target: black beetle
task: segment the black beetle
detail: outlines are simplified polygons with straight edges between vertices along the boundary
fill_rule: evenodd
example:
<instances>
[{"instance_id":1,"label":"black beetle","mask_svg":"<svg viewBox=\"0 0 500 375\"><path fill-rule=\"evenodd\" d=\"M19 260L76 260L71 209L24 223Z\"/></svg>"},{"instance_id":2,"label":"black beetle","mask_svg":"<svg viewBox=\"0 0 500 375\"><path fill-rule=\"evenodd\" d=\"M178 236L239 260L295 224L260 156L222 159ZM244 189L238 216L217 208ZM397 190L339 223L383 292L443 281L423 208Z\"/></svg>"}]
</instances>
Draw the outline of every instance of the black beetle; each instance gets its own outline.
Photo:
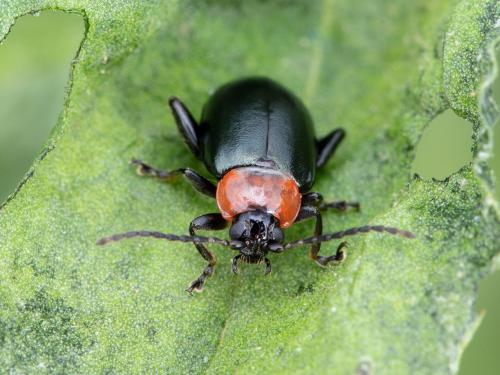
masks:
<instances>
[{"instance_id":1,"label":"black beetle","mask_svg":"<svg viewBox=\"0 0 500 375\"><path fill-rule=\"evenodd\" d=\"M169 102L179 130L187 145L195 156L204 162L207 168L218 180L217 186L191 169L185 168L169 171L161 171L138 160L132 160L139 174L167 181L176 175L184 175L196 190L212 198L216 198L220 213L211 213L197 217L189 225L189 235L176 235L150 231L132 231L103 238L97 242L102 245L110 242L133 237L154 237L171 241L190 242L194 244L201 255L208 263L202 274L191 283L187 291L201 291L207 277L213 275L216 259L203 243L213 243L223 245L239 252L232 260L232 272L237 273L239 260L254 263L266 262L266 274L271 273L271 263L266 256L268 252L279 253L298 246L310 244L310 258L323 267L333 261L341 261L344 257L345 241L339 245L335 254L328 256L319 255L321 243L327 241L369 231L386 232L408 238L415 237L411 232L379 225L358 227L323 235L321 210L331 208L343 211L350 207L359 208L359 204L342 201L326 203L318 192L308 192L314 183L316 169L324 165L333 154L345 135L345 130L338 128L319 140L315 137L312 119L299 98L271 79L256 77L231 82L218 89L209 99L204 107L200 123L196 122L190 112L182 102L173 96ZM285 244L282 229L307 218L316 218L314 236ZM230 240L195 235L197 230L222 230L230 224Z\"/></svg>"}]
</instances>

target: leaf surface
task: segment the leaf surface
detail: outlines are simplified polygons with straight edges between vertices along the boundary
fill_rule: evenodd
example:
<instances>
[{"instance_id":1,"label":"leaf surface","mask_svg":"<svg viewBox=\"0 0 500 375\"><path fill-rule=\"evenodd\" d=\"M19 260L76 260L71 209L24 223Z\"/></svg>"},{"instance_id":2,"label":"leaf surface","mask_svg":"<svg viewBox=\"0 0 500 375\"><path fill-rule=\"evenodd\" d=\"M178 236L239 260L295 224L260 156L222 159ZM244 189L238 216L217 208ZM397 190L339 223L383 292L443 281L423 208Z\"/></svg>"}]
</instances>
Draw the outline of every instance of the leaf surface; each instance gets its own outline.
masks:
<instances>
[{"instance_id":1,"label":"leaf surface","mask_svg":"<svg viewBox=\"0 0 500 375\"><path fill-rule=\"evenodd\" d=\"M497 115L489 89L495 75L493 49L499 38L500 5L494 0L461 1L368 1L329 0L304 2L273 1L114 1L52 0L6 1L0 6L0 38L5 37L17 16L44 9L61 9L83 14L87 29L75 62L65 108L51 137L23 184L0 210L0 367L14 372L125 373L143 372L182 373L455 373L461 353L478 321L473 308L479 281L490 270L500 234L498 211L486 162L491 153L492 126ZM167 185L137 177L126 163L135 156L167 170L187 166L208 174L182 143L166 104L171 94L180 97L198 117L209 94L228 80L251 75L263 75L275 78L303 98L312 113L319 136L343 125L349 135L335 157L319 174L314 189L330 200L360 200L362 212L324 215L326 232L369 223L396 226L416 232L418 239L410 241L376 233L351 239L346 262L323 270L308 260L305 248L272 258L274 274L263 278L263 268L246 266L237 278L230 273L231 251L213 246L219 265L202 294L191 297L183 290L200 273L205 264L192 245L137 239L104 248L95 245L96 238L138 228L184 234L193 217L217 210L214 202L197 194L183 181ZM430 181L411 176L410 167L422 130L437 114L449 108L470 121L474 129L474 161L443 181ZM304 223L287 230L288 239L311 235L313 223ZM322 254L334 252L335 242L323 245Z\"/></svg>"}]
</instances>

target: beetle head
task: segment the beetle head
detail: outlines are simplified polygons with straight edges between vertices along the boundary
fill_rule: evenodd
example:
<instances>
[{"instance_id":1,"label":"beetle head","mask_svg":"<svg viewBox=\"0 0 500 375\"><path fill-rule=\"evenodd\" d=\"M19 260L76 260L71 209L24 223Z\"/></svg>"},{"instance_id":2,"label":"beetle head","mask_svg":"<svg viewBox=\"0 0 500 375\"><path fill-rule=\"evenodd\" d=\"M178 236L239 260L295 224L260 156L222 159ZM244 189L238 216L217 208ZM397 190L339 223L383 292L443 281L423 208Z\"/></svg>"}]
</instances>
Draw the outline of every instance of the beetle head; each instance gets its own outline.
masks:
<instances>
[{"instance_id":1,"label":"beetle head","mask_svg":"<svg viewBox=\"0 0 500 375\"><path fill-rule=\"evenodd\" d=\"M233 271L237 272L237 262L240 259L249 263L257 263L266 262L268 269L266 267L266 273L270 272L270 262L266 258L270 245L278 243L282 243L284 239L283 233L276 218L272 215L264 211L256 210L242 213L235 218L230 229L229 234L231 238L231 244L233 249L237 250L241 253L233 259Z\"/></svg>"}]
</instances>

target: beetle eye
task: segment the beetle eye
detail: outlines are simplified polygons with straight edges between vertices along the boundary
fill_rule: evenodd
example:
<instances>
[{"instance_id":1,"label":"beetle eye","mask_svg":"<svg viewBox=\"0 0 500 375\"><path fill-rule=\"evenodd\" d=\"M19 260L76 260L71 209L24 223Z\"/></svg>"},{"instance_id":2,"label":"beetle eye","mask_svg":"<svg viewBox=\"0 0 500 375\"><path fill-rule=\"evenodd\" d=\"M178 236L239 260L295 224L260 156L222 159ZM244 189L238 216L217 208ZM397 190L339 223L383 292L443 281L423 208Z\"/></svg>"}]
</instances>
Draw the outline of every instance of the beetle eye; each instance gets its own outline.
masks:
<instances>
[{"instance_id":1,"label":"beetle eye","mask_svg":"<svg viewBox=\"0 0 500 375\"><path fill-rule=\"evenodd\" d=\"M283 231L277 226L273 228L272 235L272 239L276 242L280 243L283 242L284 238L284 236Z\"/></svg>"},{"instance_id":2,"label":"beetle eye","mask_svg":"<svg viewBox=\"0 0 500 375\"><path fill-rule=\"evenodd\" d=\"M235 220L232 225L229 232L230 238L233 240L239 240L244 238L246 230L246 226L245 223L239 220Z\"/></svg>"}]
</instances>

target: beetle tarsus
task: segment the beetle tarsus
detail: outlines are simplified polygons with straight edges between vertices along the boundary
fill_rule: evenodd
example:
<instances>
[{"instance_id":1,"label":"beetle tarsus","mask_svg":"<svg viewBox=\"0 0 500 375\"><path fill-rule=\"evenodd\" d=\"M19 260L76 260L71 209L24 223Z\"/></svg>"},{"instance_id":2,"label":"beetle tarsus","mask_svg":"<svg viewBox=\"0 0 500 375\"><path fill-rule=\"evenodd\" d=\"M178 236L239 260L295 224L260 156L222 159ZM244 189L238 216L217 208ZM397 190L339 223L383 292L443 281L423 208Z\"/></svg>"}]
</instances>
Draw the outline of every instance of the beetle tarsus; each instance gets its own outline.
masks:
<instances>
[{"instance_id":1,"label":"beetle tarsus","mask_svg":"<svg viewBox=\"0 0 500 375\"><path fill-rule=\"evenodd\" d=\"M243 256L240 254L232 258L231 263L231 270L233 274L237 275L239 273L238 264L239 259Z\"/></svg>"},{"instance_id":2,"label":"beetle tarsus","mask_svg":"<svg viewBox=\"0 0 500 375\"><path fill-rule=\"evenodd\" d=\"M341 262L346 258L344 249L348 247L348 243L344 241L340 243L337 249L335 254L330 256L316 256L318 257L314 260L318 265L322 267L326 267L330 262L334 262L339 263Z\"/></svg>"},{"instance_id":3,"label":"beetle tarsus","mask_svg":"<svg viewBox=\"0 0 500 375\"><path fill-rule=\"evenodd\" d=\"M264 257L264 261L266 266L264 274L265 276L269 275L272 271L272 268L270 260L266 257L265 259Z\"/></svg>"},{"instance_id":4,"label":"beetle tarsus","mask_svg":"<svg viewBox=\"0 0 500 375\"><path fill-rule=\"evenodd\" d=\"M182 173L181 170L168 171L164 171L156 168L138 159L133 159L129 162L136 167L136 173L140 176L157 178L163 180L167 181L178 175Z\"/></svg>"},{"instance_id":5,"label":"beetle tarsus","mask_svg":"<svg viewBox=\"0 0 500 375\"><path fill-rule=\"evenodd\" d=\"M202 291L204 286L205 280L213 274L214 270L214 265L209 264L198 278L190 284L190 286L185 290L189 293L192 294L193 291L200 292Z\"/></svg>"}]
</instances>

